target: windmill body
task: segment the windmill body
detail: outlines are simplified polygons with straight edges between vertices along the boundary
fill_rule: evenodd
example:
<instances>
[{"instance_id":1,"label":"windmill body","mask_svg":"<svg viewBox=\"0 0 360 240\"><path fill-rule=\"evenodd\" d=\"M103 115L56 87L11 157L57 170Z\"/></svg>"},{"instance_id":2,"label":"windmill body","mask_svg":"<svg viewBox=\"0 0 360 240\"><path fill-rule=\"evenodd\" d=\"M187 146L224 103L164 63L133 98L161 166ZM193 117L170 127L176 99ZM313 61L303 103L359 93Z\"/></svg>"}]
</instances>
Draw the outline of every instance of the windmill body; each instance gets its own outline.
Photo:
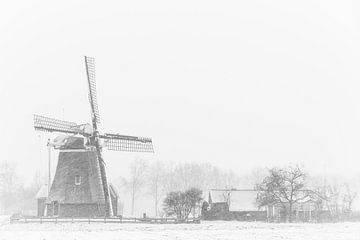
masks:
<instances>
[{"instance_id":1,"label":"windmill body","mask_svg":"<svg viewBox=\"0 0 360 240\"><path fill-rule=\"evenodd\" d=\"M84 146L84 138L80 137L69 137L67 143L59 149L59 157L55 175L50 190L49 195L46 202L47 212L49 216L55 216L60 215L66 217L78 216L79 217L94 217L106 215L106 204L99 163L97 155L96 149L87 147ZM112 213L116 216L116 211ZM116 201L116 199L111 200Z\"/></svg>"},{"instance_id":2,"label":"windmill body","mask_svg":"<svg viewBox=\"0 0 360 240\"><path fill-rule=\"evenodd\" d=\"M49 216L76 217L89 217L112 216L117 214L117 195L115 190L108 182L105 169L105 164L102 155L102 147L100 143L100 139L104 140L105 145L109 150L137 152L153 152L152 139L146 138L109 133L100 134L98 130L98 123L100 123L99 113L97 103L95 76L95 63L93 58L85 57L86 69L88 78L89 94L89 99L91 110L91 115L92 125L88 124L83 124L79 125L75 123L41 116L39 115L34 115L34 126L36 130L42 131L62 133L50 144L59 150L59 157L55 175L51 185L49 193L45 202L46 204L44 215Z\"/></svg>"}]
</instances>

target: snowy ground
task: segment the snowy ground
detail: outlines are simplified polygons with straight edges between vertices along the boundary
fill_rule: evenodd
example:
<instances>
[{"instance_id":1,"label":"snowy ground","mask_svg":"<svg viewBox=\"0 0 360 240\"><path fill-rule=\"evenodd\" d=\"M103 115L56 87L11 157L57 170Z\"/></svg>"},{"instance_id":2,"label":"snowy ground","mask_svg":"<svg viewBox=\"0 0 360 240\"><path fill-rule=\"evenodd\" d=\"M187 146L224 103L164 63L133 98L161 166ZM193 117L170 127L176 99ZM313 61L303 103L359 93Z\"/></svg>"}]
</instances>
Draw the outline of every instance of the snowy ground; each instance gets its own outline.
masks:
<instances>
[{"instance_id":1,"label":"snowy ground","mask_svg":"<svg viewBox=\"0 0 360 240\"><path fill-rule=\"evenodd\" d=\"M279 224L257 223L231 222L203 222L200 224L157 225L143 224L128 224L80 223L67 223L57 224L51 223L41 224L37 223L17 224L11 224L5 219L0 219L0 240L27 239L37 239L41 240L56 239L82 239L87 240L100 239L104 240L106 239L137 240L141 239L154 240L172 239L197 240L217 239L272 240L278 239L315 240L360 240L360 223L344 223L322 224Z\"/></svg>"}]
</instances>

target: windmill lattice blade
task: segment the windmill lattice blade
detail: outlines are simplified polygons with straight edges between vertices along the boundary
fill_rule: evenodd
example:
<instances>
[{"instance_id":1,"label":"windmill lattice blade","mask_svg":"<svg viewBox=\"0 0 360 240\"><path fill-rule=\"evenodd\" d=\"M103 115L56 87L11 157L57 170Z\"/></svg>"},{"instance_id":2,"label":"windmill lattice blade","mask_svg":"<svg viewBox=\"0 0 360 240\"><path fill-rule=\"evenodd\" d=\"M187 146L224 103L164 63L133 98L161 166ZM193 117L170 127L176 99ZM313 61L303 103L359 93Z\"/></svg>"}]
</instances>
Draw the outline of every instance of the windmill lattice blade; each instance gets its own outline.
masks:
<instances>
[{"instance_id":1,"label":"windmill lattice blade","mask_svg":"<svg viewBox=\"0 0 360 240\"><path fill-rule=\"evenodd\" d=\"M81 133L82 131L76 123L61 120L42 116L38 115L34 115L34 128L37 130L41 131L54 132L75 133Z\"/></svg>"},{"instance_id":2,"label":"windmill lattice blade","mask_svg":"<svg viewBox=\"0 0 360 240\"><path fill-rule=\"evenodd\" d=\"M150 138L146 138L140 137L130 136L115 134L103 134L105 135L100 135L100 138L105 139L105 143L107 148L110 150L120 151L133 152L147 152L152 153L154 152L153 148L152 139Z\"/></svg>"},{"instance_id":3,"label":"windmill lattice blade","mask_svg":"<svg viewBox=\"0 0 360 240\"><path fill-rule=\"evenodd\" d=\"M95 58L85 56L86 69L87 73L88 82L89 88L89 99L91 107L91 110L95 119L97 123L100 123L100 119L98 107L97 98L96 86L95 73Z\"/></svg>"}]
</instances>

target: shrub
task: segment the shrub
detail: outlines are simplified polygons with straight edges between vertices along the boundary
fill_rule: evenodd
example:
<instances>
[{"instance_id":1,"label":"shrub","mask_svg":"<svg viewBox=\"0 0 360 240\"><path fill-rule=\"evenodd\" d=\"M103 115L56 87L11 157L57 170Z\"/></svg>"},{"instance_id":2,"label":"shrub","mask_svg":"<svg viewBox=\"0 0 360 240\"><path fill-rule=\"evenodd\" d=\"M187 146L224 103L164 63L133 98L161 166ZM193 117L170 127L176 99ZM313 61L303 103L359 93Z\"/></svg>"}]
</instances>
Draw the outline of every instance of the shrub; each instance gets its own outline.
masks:
<instances>
[{"instance_id":1,"label":"shrub","mask_svg":"<svg viewBox=\"0 0 360 240\"><path fill-rule=\"evenodd\" d=\"M163 204L165 213L168 215L166 216L171 216L175 215L176 217L179 221L183 221L187 219L191 211L195 209L196 205L200 203L202 194L201 190L196 188L192 188L184 192L180 191L172 192L168 193L165 199Z\"/></svg>"}]
</instances>

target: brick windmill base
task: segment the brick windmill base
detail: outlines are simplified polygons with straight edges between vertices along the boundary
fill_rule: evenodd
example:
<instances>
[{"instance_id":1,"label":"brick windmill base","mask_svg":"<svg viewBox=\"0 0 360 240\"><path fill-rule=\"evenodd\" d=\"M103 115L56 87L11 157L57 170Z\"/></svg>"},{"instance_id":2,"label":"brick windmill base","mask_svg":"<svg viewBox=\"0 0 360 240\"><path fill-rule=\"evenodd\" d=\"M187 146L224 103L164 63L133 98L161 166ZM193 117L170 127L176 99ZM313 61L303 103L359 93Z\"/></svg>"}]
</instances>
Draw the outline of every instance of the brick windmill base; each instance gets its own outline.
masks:
<instances>
[{"instance_id":1,"label":"brick windmill base","mask_svg":"<svg viewBox=\"0 0 360 240\"><path fill-rule=\"evenodd\" d=\"M106 207L103 187L101 177L99 163L95 149L88 149L84 147L84 138L80 137L69 137L66 144L60 150L56 172L50 190L48 198L46 200L46 216L73 217L98 217L106 215ZM114 215L116 215L118 197L113 187L110 186L110 194Z\"/></svg>"}]
</instances>

